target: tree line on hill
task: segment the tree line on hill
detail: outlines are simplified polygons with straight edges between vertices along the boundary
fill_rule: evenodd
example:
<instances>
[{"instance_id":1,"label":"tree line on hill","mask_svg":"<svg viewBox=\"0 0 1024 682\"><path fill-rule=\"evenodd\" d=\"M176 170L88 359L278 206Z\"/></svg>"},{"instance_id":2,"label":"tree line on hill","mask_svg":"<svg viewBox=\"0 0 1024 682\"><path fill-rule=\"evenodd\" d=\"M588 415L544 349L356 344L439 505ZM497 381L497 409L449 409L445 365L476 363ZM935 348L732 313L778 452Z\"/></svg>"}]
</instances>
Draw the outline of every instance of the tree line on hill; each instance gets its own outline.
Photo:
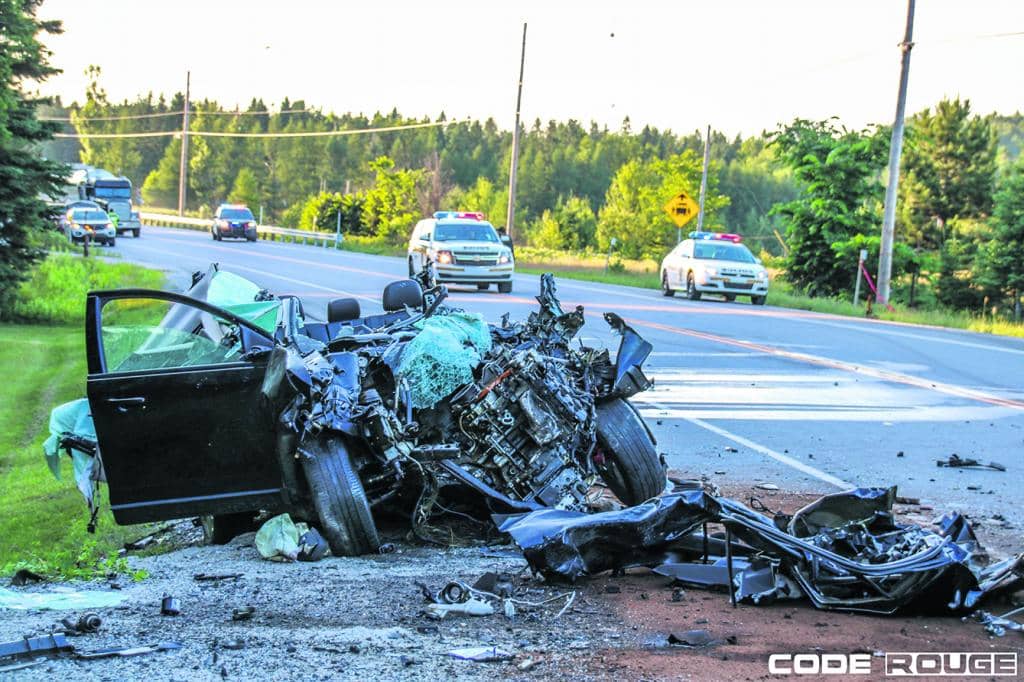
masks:
<instances>
[{"instance_id":1,"label":"tree line on hill","mask_svg":"<svg viewBox=\"0 0 1024 682\"><path fill-rule=\"evenodd\" d=\"M334 229L340 219L343 232L400 244L417 218L440 209L483 211L496 225L504 223L512 135L491 120L464 122L407 118L396 111L371 115L326 113L302 100L283 100L274 112L257 97L244 110L236 110L211 100L192 102L190 130L233 133L293 133L371 129L440 121L447 125L329 137L189 137L188 207L206 215L222 201L241 201L264 211L265 221L308 229ZM1019 202L1022 174L1019 160L1024 124L1022 115L977 115L963 99L944 100L908 119L901 175L894 280L894 300L972 310L1019 310L1024 274L1024 229ZM743 234L752 250L782 256L788 280L811 295L836 296L850 291L860 249L869 250L869 269L876 267L890 129L884 125L849 131L834 121L797 120L757 136L731 138L712 132L706 226ZM605 252L614 237L620 257L659 259L676 241L677 231L661 207L681 190L696 198L699 191L703 140L699 131L685 136L647 126L636 131L627 117L618 130L575 121L526 124L523 129L517 193L516 240L549 249ZM52 158L82 161L130 177L148 206L176 206L181 136L143 138L54 140L45 149ZM84 104L52 104L40 113L71 118L67 129L83 133L169 132L181 129L184 96L141 95L133 101L111 102L101 86L99 69L92 67Z\"/></svg>"}]
</instances>

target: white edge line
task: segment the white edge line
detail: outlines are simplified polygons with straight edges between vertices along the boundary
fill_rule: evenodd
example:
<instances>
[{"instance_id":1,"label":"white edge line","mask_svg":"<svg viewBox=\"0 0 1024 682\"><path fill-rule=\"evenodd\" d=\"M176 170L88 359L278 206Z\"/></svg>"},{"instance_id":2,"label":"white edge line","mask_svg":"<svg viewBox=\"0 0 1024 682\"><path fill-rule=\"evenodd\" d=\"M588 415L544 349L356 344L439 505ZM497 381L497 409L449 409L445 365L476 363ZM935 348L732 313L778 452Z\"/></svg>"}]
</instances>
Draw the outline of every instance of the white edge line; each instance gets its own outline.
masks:
<instances>
[{"instance_id":1,"label":"white edge line","mask_svg":"<svg viewBox=\"0 0 1024 682\"><path fill-rule=\"evenodd\" d=\"M811 476L845 490L856 488L853 484L815 468L788 456L756 443L738 435L694 417L684 417L686 421L703 428L758 452Z\"/></svg>"},{"instance_id":2,"label":"white edge line","mask_svg":"<svg viewBox=\"0 0 1024 682\"><path fill-rule=\"evenodd\" d=\"M786 455L749 440L744 437L726 430L695 417L682 417L686 421L764 455L806 474L844 490L852 489L858 487L851 483L815 468ZM648 406L667 411L668 408L658 403L645 401L638 406Z\"/></svg>"}]
</instances>

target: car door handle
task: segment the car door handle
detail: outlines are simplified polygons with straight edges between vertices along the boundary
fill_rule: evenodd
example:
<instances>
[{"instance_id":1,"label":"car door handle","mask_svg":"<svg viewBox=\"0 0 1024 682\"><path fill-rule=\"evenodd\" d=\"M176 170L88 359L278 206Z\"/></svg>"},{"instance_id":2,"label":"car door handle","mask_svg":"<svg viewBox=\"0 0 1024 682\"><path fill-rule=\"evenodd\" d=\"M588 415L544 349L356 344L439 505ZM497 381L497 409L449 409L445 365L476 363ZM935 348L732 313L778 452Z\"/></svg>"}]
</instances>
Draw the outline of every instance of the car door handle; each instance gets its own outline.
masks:
<instances>
[{"instance_id":1,"label":"car door handle","mask_svg":"<svg viewBox=\"0 0 1024 682\"><path fill-rule=\"evenodd\" d=\"M123 397L121 398L107 398L107 402L120 405L144 405L146 401L145 397Z\"/></svg>"},{"instance_id":2,"label":"car door handle","mask_svg":"<svg viewBox=\"0 0 1024 682\"><path fill-rule=\"evenodd\" d=\"M140 408L144 410L146 401L145 397L137 396L138 397L107 398L106 402L114 405L117 412L122 413L127 413L130 408Z\"/></svg>"}]
</instances>

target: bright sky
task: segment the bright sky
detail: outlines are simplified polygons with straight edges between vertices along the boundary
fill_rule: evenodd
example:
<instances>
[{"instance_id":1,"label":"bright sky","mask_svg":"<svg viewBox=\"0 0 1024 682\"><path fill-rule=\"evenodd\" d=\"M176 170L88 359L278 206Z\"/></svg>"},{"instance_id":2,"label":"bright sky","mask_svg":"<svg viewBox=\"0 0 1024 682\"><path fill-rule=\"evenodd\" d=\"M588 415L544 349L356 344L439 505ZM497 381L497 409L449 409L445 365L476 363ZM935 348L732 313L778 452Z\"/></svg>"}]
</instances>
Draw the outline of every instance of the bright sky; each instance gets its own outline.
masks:
<instances>
[{"instance_id":1,"label":"bright sky","mask_svg":"<svg viewBox=\"0 0 1024 682\"><path fill-rule=\"evenodd\" d=\"M115 102L149 91L168 94L184 89L185 71L192 70L192 97L217 99L223 106L246 105L254 94L275 108L285 96L338 112L398 111L409 116L494 117L503 128L512 128L523 21L528 23L523 119L596 121L616 129L627 114L636 130L646 124L685 133L710 125L728 134L752 134L798 117L818 119L836 115L850 127L893 120L906 6L905 0L708 0L692 2L516 0L348 2L203 0L45 0L39 16L64 20L65 34L48 40L54 64L65 72L44 85L43 93L60 95L67 102L84 99L86 65L102 66L102 84ZM918 111L949 95L970 98L975 111L1011 113L1024 108L1024 0L917 0L907 111Z\"/></svg>"}]
</instances>

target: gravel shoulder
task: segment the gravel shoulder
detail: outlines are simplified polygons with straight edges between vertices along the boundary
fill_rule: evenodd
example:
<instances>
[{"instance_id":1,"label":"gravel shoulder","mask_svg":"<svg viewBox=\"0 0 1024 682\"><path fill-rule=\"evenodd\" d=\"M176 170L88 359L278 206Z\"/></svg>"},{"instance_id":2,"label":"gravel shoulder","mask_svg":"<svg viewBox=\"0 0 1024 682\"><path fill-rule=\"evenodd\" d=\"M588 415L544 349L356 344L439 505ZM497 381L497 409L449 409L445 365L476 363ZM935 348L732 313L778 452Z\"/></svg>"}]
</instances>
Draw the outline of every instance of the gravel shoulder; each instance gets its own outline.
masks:
<instances>
[{"instance_id":1,"label":"gravel shoulder","mask_svg":"<svg viewBox=\"0 0 1024 682\"><path fill-rule=\"evenodd\" d=\"M186 546L160 555L129 558L133 567L146 569L151 576L138 583L121 582L122 606L96 610L104 622L99 632L69 639L80 651L178 641L182 649L127 658L84 661L58 657L14 674L15 679L147 680L296 679L554 679L766 679L768 656L773 652L1012 651L1024 654L1021 638L1012 632L1002 639L990 639L979 625L954 618L874 617L816 611L806 602L732 608L726 594L674 587L667 579L638 568L622 576L603 575L574 586L550 585L530 576L524 560L509 546L445 549L413 545L394 537L395 552L356 558L328 558L316 563L276 563L260 559L250 532L223 546L199 546L196 532L186 522L176 541ZM438 621L427 617L419 582L436 591L454 579L471 584L488 571L513 576L523 599L536 602L576 592L572 603L561 615L565 595L537 608L518 604L513 619L501 612L481 617L450 615ZM0 641L46 632L69 611L6 611L0 622ZM814 499L815 495L732 486L721 492L740 500L755 495L770 508L791 511ZM516 656L511 662L487 663L453 660L446 652L470 646L495 646ZM664 645L668 633L705 628L718 642L706 647L688 648ZM983 524L979 533L990 546L1008 548L1020 540L1017 532ZM161 616L160 605L165 594L178 598L182 610L179 616ZM196 581L198 574L242 574L236 580ZM233 608L255 607L251 620L232 621ZM904 516L929 516L933 510L902 504ZM109 589L108 583L71 584L79 589ZM44 584L20 589L46 591L54 587Z\"/></svg>"}]
</instances>

